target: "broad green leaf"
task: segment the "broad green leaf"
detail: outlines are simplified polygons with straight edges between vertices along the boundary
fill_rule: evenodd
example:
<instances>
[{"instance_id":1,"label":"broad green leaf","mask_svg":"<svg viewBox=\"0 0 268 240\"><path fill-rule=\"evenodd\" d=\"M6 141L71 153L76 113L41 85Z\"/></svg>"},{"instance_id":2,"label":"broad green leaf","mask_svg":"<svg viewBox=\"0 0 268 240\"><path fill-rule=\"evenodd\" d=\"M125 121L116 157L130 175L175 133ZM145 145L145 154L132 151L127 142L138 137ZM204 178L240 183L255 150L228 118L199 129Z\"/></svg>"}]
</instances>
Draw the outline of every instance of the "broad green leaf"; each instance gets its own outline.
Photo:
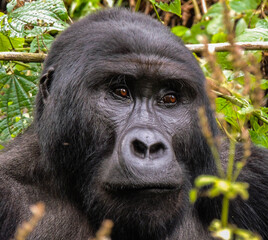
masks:
<instances>
[{"instance_id":1,"label":"broad green leaf","mask_svg":"<svg viewBox=\"0 0 268 240\"><path fill-rule=\"evenodd\" d=\"M247 29L240 35L235 39L238 41L243 42L247 42L264 41L268 41L268 28L261 28L257 27L253 29Z\"/></svg>"},{"instance_id":2,"label":"broad green leaf","mask_svg":"<svg viewBox=\"0 0 268 240\"><path fill-rule=\"evenodd\" d=\"M250 28L254 28L256 27L256 23L260 20L258 17L258 13L257 15L253 9L252 11L248 11L244 13L242 14L244 14L243 18L246 22L247 26Z\"/></svg>"},{"instance_id":3,"label":"broad green leaf","mask_svg":"<svg viewBox=\"0 0 268 240\"><path fill-rule=\"evenodd\" d=\"M28 127L32 120L32 114L34 102L35 97L37 90L38 73L29 70L20 72L15 69L14 73L8 72L8 73L3 69L1 69L0 74L0 110L1 108L0 117L0 141L4 141L16 136L22 131Z\"/></svg>"},{"instance_id":4,"label":"broad green leaf","mask_svg":"<svg viewBox=\"0 0 268 240\"><path fill-rule=\"evenodd\" d=\"M196 38L200 35L208 35L207 31L206 29L209 22L207 21L202 21L198 23L193 25L190 30L185 32L185 35L181 36L180 36L184 42L185 43L191 43L193 44L200 43L198 39Z\"/></svg>"},{"instance_id":5,"label":"broad green leaf","mask_svg":"<svg viewBox=\"0 0 268 240\"><path fill-rule=\"evenodd\" d=\"M262 134L258 132L256 132L253 130L249 130L250 135L252 142L258 146L268 148L268 136L267 132L265 135L264 133Z\"/></svg>"},{"instance_id":6,"label":"broad green leaf","mask_svg":"<svg viewBox=\"0 0 268 240\"><path fill-rule=\"evenodd\" d=\"M14 37L35 36L45 32L56 31L63 31L68 25L64 20L68 18L67 12L62 1L60 0L36 0L38 1L26 2L24 6L16 9L7 15L0 16L1 27L0 32L10 33L10 37Z\"/></svg>"},{"instance_id":7,"label":"broad green leaf","mask_svg":"<svg viewBox=\"0 0 268 240\"><path fill-rule=\"evenodd\" d=\"M232 9L237 12L243 12L243 11L256 9L261 2L261 0L230 0L230 5L231 9Z\"/></svg>"},{"instance_id":8,"label":"broad green leaf","mask_svg":"<svg viewBox=\"0 0 268 240\"><path fill-rule=\"evenodd\" d=\"M208 10L208 12L203 16L208 17L216 17L220 15L222 15L223 11L223 7L222 4L218 2L219 3L216 3L212 5L211 6Z\"/></svg>"},{"instance_id":9,"label":"broad green leaf","mask_svg":"<svg viewBox=\"0 0 268 240\"><path fill-rule=\"evenodd\" d=\"M240 131L240 127L237 120L239 116L238 115L237 109L241 109L238 107L236 107L234 108L233 104L226 100L222 98L217 98L216 101L216 112L219 113L224 114L225 120L230 124L238 131Z\"/></svg>"},{"instance_id":10,"label":"broad green leaf","mask_svg":"<svg viewBox=\"0 0 268 240\"><path fill-rule=\"evenodd\" d=\"M212 35L218 33L218 32L222 32L224 31L223 16L221 15L219 15L215 17L210 21L209 20L209 24L207 26L207 32Z\"/></svg>"},{"instance_id":11,"label":"broad green leaf","mask_svg":"<svg viewBox=\"0 0 268 240\"><path fill-rule=\"evenodd\" d=\"M17 4L17 0L12 0L7 4L6 8L8 13L10 13Z\"/></svg>"},{"instance_id":12,"label":"broad green leaf","mask_svg":"<svg viewBox=\"0 0 268 240\"><path fill-rule=\"evenodd\" d=\"M262 19L258 20L256 24L256 28L268 29L268 19Z\"/></svg>"},{"instance_id":13,"label":"broad green leaf","mask_svg":"<svg viewBox=\"0 0 268 240\"><path fill-rule=\"evenodd\" d=\"M241 34L247 29L247 24L246 22L243 18L241 19L237 22L235 30L236 36L240 35Z\"/></svg>"},{"instance_id":14,"label":"broad green leaf","mask_svg":"<svg viewBox=\"0 0 268 240\"><path fill-rule=\"evenodd\" d=\"M161 1L151 0L150 1L150 2L162 10L165 11L173 13L180 17L181 17L181 1L179 0L173 0L168 3L166 3L160 0Z\"/></svg>"},{"instance_id":15,"label":"broad green leaf","mask_svg":"<svg viewBox=\"0 0 268 240\"><path fill-rule=\"evenodd\" d=\"M13 46L15 48L22 48L24 43L24 38L9 38L6 36L4 34L0 33L0 51L5 52L3 51L8 51L12 50L12 46ZM11 43L12 45L11 47Z\"/></svg>"},{"instance_id":16,"label":"broad green leaf","mask_svg":"<svg viewBox=\"0 0 268 240\"><path fill-rule=\"evenodd\" d=\"M222 67L220 68L225 69L232 70L233 68L233 64L229 59L229 57L230 53L228 52L216 52L217 62Z\"/></svg>"},{"instance_id":17,"label":"broad green leaf","mask_svg":"<svg viewBox=\"0 0 268 240\"><path fill-rule=\"evenodd\" d=\"M186 27L182 26L176 26L171 29L172 33L174 33L176 36L181 37L185 36L187 33L188 31L188 37L190 34L190 29Z\"/></svg>"},{"instance_id":18,"label":"broad green leaf","mask_svg":"<svg viewBox=\"0 0 268 240\"><path fill-rule=\"evenodd\" d=\"M220 32L218 33L217 33L212 36L211 43L222 43L227 41L227 34L223 33L225 32Z\"/></svg>"},{"instance_id":19,"label":"broad green leaf","mask_svg":"<svg viewBox=\"0 0 268 240\"><path fill-rule=\"evenodd\" d=\"M42 34L44 35L40 35L38 38L34 38L34 39L31 43L30 48L30 52L36 52L39 47L41 51L43 47L44 48L48 50L50 49L52 42L56 39L49 34Z\"/></svg>"}]
</instances>

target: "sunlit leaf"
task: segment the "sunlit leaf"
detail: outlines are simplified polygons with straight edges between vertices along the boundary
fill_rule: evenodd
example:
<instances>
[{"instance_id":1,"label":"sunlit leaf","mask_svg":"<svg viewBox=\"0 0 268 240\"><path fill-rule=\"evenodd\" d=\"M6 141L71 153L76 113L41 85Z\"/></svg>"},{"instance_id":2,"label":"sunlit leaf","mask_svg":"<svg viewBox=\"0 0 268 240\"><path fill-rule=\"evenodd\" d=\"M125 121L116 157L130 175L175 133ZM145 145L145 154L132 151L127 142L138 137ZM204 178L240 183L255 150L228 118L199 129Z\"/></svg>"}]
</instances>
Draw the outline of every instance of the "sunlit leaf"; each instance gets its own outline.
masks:
<instances>
[{"instance_id":1,"label":"sunlit leaf","mask_svg":"<svg viewBox=\"0 0 268 240\"><path fill-rule=\"evenodd\" d=\"M32 113L33 109L34 101L37 90L38 73L34 72L31 72L31 75L25 73L27 72L25 71L20 72L15 69L14 73L10 72L7 73L4 69L1 69L0 74L0 107L1 111L0 116L0 141L3 141L17 135L22 131L27 128L32 120L32 118L29 113Z\"/></svg>"},{"instance_id":2,"label":"sunlit leaf","mask_svg":"<svg viewBox=\"0 0 268 240\"><path fill-rule=\"evenodd\" d=\"M16 9L8 14L1 17L0 18L1 25L0 32L9 33L9 37L14 37L35 36L41 34L45 32L56 31L63 31L68 25L65 21L68 17L67 12L62 1L60 0L36 0L38 1L26 2L25 1L25 5L21 7Z\"/></svg>"},{"instance_id":3,"label":"sunlit leaf","mask_svg":"<svg viewBox=\"0 0 268 240\"><path fill-rule=\"evenodd\" d=\"M162 10L165 11L173 13L180 17L181 17L181 1L179 0L171 0L171 1L167 3L166 1L156 0L158 1L154 0L150 0L150 2Z\"/></svg>"}]
</instances>

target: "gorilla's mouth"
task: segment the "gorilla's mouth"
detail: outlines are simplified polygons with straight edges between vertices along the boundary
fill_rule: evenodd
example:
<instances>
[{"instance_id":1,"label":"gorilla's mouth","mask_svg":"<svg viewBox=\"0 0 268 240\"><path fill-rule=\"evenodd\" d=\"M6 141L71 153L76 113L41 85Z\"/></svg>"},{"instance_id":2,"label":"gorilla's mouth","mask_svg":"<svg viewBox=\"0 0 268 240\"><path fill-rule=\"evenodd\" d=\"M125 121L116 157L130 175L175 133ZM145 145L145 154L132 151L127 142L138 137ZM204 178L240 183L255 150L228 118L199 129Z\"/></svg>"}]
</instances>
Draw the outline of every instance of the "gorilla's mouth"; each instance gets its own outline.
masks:
<instances>
[{"instance_id":1,"label":"gorilla's mouth","mask_svg":"<svg viewBox=\"0 0 268 240\"><path fill-rule=\"evenodd\" d=\"M148 193L157 194L172 192L179 192L181 188L180 186L176 185L177 186L166 184L157 184L147 185L149 184L143 185L138 185L132 184L128 185L110 184L108 183L103 185L104 190L111 193L116 192L136 194Z\"/></svg>"}]
</instances>

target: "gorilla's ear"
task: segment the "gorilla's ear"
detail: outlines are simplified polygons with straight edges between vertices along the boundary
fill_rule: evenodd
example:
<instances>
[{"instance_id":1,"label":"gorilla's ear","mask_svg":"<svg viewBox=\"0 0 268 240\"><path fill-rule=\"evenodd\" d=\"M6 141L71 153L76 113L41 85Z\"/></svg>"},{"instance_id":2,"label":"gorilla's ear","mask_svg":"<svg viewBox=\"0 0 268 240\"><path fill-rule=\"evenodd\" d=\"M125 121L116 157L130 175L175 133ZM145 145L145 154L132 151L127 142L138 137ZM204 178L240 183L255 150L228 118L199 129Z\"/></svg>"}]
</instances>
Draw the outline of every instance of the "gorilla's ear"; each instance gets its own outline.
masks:
<instances>
[{"instance_id":1,"label":"gorilla's ear","mask_svg":"<svg viewBox=\"0 0 268 240\"><path fill-rule=\"evenodd\" d=\"M46 73L41 77L40 82L40 89L44 103L46 101L49 95L50 87L51 84L53 79L54 68L52 67L50 67L47 72L48 73Z\"/></svg>"}]
</instances>

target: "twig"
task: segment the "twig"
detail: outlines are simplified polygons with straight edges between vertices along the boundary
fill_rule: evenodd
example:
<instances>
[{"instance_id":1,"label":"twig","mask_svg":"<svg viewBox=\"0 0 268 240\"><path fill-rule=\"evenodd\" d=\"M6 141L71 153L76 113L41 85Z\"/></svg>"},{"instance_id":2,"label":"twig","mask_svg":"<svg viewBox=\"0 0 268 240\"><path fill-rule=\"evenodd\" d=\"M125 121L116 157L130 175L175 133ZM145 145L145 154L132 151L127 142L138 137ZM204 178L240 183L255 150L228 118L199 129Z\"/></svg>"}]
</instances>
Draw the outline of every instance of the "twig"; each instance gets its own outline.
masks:
<instances>
[{"instance_id":1,"label":"twig","mask_svg":"<svg viewBox=\"0 0 268 240\"><path fill-rule=\"evenodd\" d=\"M0 52L0 60L11 61L32 62L43 62L47 55L48 54L38 53L29 53L7 52ZM246 50L268 50L268 42L239 42L235 44ZM208 48L213 50L217 52L222 52L229 51L231 45L228 43L216 43L214 44L208 44ZM193 52L199 53L205 50L205 45L203 44L186 44L186 47Z\"/></svg>"},{"instance_id":2,"label":"twig","mask_svg":"<svg viewBox=\"0 0 268 240\"><path fill-rule=\"evenodd\" d=\"M31 206L30 209L32 213L32 216L30 220L28 221L23 222L18 228L16 231L15 235L15 239L18 240L25 240L29 234L33 232L39 222L43 217L45 214L45 207L44 203L40 202L36 204Z\"/></svg>"},{"instance_id":3,"label":"twig","mask_svg":"<svg viewBox=\"0 0 268 240\"><path fill-rule=\"evenodd\" d=\"M202 8L203 13L206 14L207 12L207 8L206 1L205 0L201 0Z\"/></svg>"},{"instance_id":4,"label":"twig","mask_svg":"<svg viewBox=\"0 0 268 240\"><path fill-rule=\"evenodd\" d=\"M12 52L0 52L0 60L9 61L13 61L30 62L43 62L45 59L47 55L42 53L30 53Z\"/></svg>"},{"instance_id":5,"label":"twig","mask_svg":"<svg viewBox=\"0 0 268 240\"><path fill-rule=\"evenodd\" d=\"M94 240L111 240L110 236L112 231L113 225L114 225L112 221L107 219L105 220L104 220L99 230L97 231L96 236L96 237L92 239Z\"/></svg>"},{"instance_id":6,"label":"twig","mask_svg":"<svg viewBox=\"0 0 268 240\"><path fill-rule=\"evenodd\" d=\"M199 22L197 21L201 20L202 16L200 12L198 4L196 0L192 0L194 5L195 17L195 22Z\"/></svg>"},{"instance_id":7,"label":"twig","mask_svg":"<svg viewBox=\"0 0 268 240\"><path fill-rule=\"evenodd\" d=\"M268 50L268 42L238 42L234 44L238 46L239 46L245 50ZM214 51L218 52L222 52L229 51L231 47L230 43L215 43L213 44L208 44L208 48ZM197 53L203 52L205 48L205 45L203 44L186 44L186 47L190 50Z\"/></svg>"}]
</instances>

